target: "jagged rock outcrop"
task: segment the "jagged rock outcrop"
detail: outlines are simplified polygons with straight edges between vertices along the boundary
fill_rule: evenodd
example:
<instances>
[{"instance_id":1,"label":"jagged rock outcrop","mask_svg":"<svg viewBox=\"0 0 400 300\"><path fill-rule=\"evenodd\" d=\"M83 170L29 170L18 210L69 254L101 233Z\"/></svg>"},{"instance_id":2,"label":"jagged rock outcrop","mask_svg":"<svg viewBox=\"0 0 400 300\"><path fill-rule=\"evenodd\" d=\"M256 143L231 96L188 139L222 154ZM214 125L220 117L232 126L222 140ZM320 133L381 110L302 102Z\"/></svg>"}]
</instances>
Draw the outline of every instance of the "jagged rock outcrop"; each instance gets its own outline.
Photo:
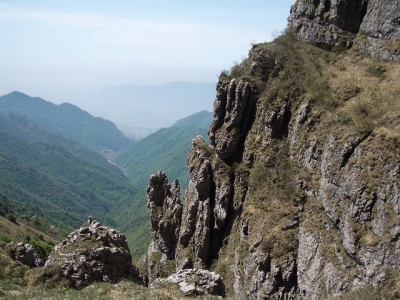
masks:
<instances>
[{"instance_id":1,"label":"jagged rock outcrop","mask_svg":"<svg viewBox=\"0 0 400 300\"><path fill-rule=\"evenodd\" d=\"M230 205L231 191L229 182L230 176L224 168L225 164L221 161L216 161L209 155L211 150L206 146L202 137L198 136L193 140L188 159L191 168L189 188L186 192L186 205L182 216L182 206L179 199L180 193L178 181L170 185L165 174L160 172L150 176L147 192L148 206L150 210L151 227L153 239L149 247L146 259L150 287L160 287L166 282L177 283L186 295L202 295L207 294L222 295L224 291L221 276L203 269L210 265L212 250L220 245ZM179 272L171 275L175 270ZM162 278L169 275L167 279Z\"/></svg>"},{"instance_id":2,"label":"jagged rock outcrop","mask_svg":"<svg viewBox=\"0 0 400 300\"><path fill-rule=\"evenodd\" d=\"M209 268L223 276L227 297L234 299L322 299L340 296L357 299L398 298L400 275L400 151L400 103L398 99L400 66L390 61L398 61L398 1L339 1L297 1L290 18L290 25L299 38L321 47L317 48L293 38L292 34L284 35L272 43L253 46L247 59L227 73L221 73L214 110L214 118L209 131L210 146L198 137L194 139L187 159L190 175L175 257L177 271L187 268ZM376 61L353 50L333 54L327 50L343 50L355 45L375 58L383 58L388 61ZM378 45L378 50L363 48L362 43Z\"/></svg>"},{"instance_id":3,"label":"jagged rock outcrop","mask_svg":"<svg viewBox=\"0 0 400 300\"><path fill-rule=\"evenodd\" d=\"M400 0L332 0L316 1L298 0L292 8L289 18L289 28L295 31L299 38L320 47L333 50L341 50L349 48L354 44L357 44L360 50L370 54L373 58L377 58L399 62L400 60Z\"/></svg>"},{"instance_id":4,"label":"jagged rock outcrop","mask_svg":"<svg viewBox=\"0 0 400 300\"><path fill-rule=\"evenodd\" d=\"M182 216L182 205L180 201L180 189L179 182L175 181L173 184L169 184L165 173L160 172L150 176L148 184L147 195L147 204L150 211L152 242L147 253L149 282L151 282L156 278L166 274L172 268L167 265L175 263L170 261L175 259L175 252L178 239Z\"/></svg>"},{"instance_id":5,"label":"jagged rock outcrop","mask_svg":"<svg viewBox=\"0 0 400 300\"><path fill-rule=\"evenodd\" d=\"M130 276L135 277L139 276L138 269L132 264L132 260L130 252L125 236L114 229L109 228L90 218L87 225L82 227L68 235L67 239L54 247L47 260L45 266L49 270L59 273L70 281L73 286L77 288L81 288L95 281L114 282Z\"/></svg>"},{"instance_id":6,"label":"jagged rock outcrop","mask_svg":"<svg viewBox=\"0 0 400 300\"><path fill-rule=\"evenodd\" d=\"M44 262L42 258L37 254L35 250L30 244L18 243L16 246L11 248L10 251L11 257L16 260L30 267L36 267L43 266Z\"/></svg>"},{"instance_id":7,"label":"jagged rock outcrop","mask_svg":"<svg viewBox=\"0 0 400 300\"><path fill-rule=\"evenodd\" d=\"M171 275L167 278L159 278L154 281L150 287L154 289L160 288L164 288L166 284L177 284L184 295L189 296L213 295L220 296L224 296L224 289L223 282L221 276L213 272L207 270L201 269L184 269L186 270L181 270Z\"/></svg>"},{"instance_id":8,"label":"jagged rock outcrop","mask_svg":"<svg viewBox=\"0 0 400 300\"><path fill-rule=\"evenodd\" d=\"M198 136L192 142L187 161L189 166L190 176L190 180L188 188L186 192L186 204L184 210L177 248L176 257L176 265L178 270L189 268L203 268L208 267L221 245L231 203L232 189L230 171L224 162L216 157L209 156L213 151L206 145L202 137Z\"/></svg>"},{"instance_id":9,"label":"jagged rock outcrop","mask_svg":"<svg viewBox=\"0 0 400 300\"><path fill-rule=\"evenodd\" d=\"M254 109L254 93L249 82L244 79L238 80L233 79L231 80L220 80L217 86L217 96L214 105L214 114L212 124L210 128L209 135L211 143L219 157L224 160L232 160L240 152L238 148L240 147L251 123ZM265 67L258 62L254 65L255 70L259 69L263 71Z\"/></svg>"}]
</instances>

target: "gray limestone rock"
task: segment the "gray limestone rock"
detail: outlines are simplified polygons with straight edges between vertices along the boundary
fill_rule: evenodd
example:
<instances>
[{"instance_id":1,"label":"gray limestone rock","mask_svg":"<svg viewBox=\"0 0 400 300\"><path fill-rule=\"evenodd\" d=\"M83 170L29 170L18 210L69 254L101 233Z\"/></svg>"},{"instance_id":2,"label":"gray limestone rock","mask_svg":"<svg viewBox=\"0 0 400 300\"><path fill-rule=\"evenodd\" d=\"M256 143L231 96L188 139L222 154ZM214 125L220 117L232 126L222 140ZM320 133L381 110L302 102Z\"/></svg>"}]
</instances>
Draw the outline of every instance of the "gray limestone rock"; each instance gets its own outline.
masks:
<instances>
[{"instance_id":1,"label":"gray limestone rock","mask_svg":"<svg viewBox=\"0 0 400 300\"><path fill-rule=\"evenodd\" d=\"M116 282L121 279L129 276L138 277L138 269L132 265L132 260L130 252L125 236L117 231L107 227L90 218L87 225L73 232L62 242L56 246L50 254L46 262L45 266L49 271L60 273L71 282L74 287L81 288L95 281Z\"/></svg>"},{"instance_id":2,"label":"gray limestone rock","mask_svg":"<svg viewBox=\"0 0 400 300\"><path fill-rule=\"evenodd\" d=\"M44 262L36 252L35 250L30 244L18 243L16 246L11 248L10 251L12 258L30 267L36 267L43 266Z\"/></svg>"},{"instance_id":3,"label":"gray limestone rock","mask_svg":"<svg viewBox=\"0 0 400 300\"><path fill-rule=\"evenodd\" d=\"M167 278L159 278L153 282L150 288L156 289L164 287L166 283L170 283L178 285L180 289L185 296L190 296L211 295L222 296L225 294L223 282L222 277L218 274L202 269L185 269L177 272L173 274Z\"/></svg>"},{"instance_id":4,"label":"gray limestone rock","mask_svg":"<svg viewBox=\"0 0 400 300\"><path fill-rule=\"evenodd\" d=\"M299 38L312 44L320 47L332 50L341 50L349 48L354 44L357 44L360 50L369 54L374 58L383 59L398 62L400 61L400 28L399 24L400 16L400 0L359 0L355 1L351 0L338 0L316 1L299 0L292 6L290 15L288 19L289 23L288 28L294 31Z\"/></svg>"},{"instance_id":5,"label":"gray limestone rock","mask_svg":"<svg viewBox=\"0 0 400 300\"><path fill-rule=\"evenodd\" d=\"M183 214L176 257L176 265L178 270L189 268L203 268L208 265L210 257L210 242L211 220L212 211L211 210L211 196L212 182L211 163L203 141L201 137L196 137L192 142L192 146L187 160L190 168L190 179L188 188L185 195L186 203Z\"/></svg>"},{"instance_id":6,"label":"gray limestone rock","mask_svg":"<svg viewBox=\"0 0 400 300\"><path fill-rule=\"evenodd\" d=\"M166 176L164 172L159 172L150 176L147 191L147 204L150 211L152 242L148 250L148 271L149 281L151 282L156 278L167 273L169 261L174 260L175 256L175 251L178 239L182 216L182 205L180 201L180 191L179 182L175 181L173 184L169 184Z\"/></svg>"},{"instance_id":7,"label":"gray limestone rock","mask_svg":"<svg viewBox=\"0 0 400 300\"><path fill-rule=\"evenodd\" d=\"M243 78L240 80L233 79L229 81L222 80L218 83L217 90L217 97L214 104L214 114L213 121L210 127L209 134L211 145L220 158L225 161L234 160L236 155L240 154L239 147L245 137L252 119L252 114L254 110L254 91L249 83ZM263 69L265 67L261 66L259 68Z\"/></svg>"},{"instance_id":8,"label":"gray limestone rock","mask_svg":"<svg viewBox=\"0 0 400 300\"><path fill-rule=\"evenodd\" d=\"M175 249L179 234L180 224L182 213L182 205L180 201L180 188L178 180L172 184L168 184L168 180L164 172L160 172L150 176L147 192L147 204L150 211L152 236L158 250L162 253L166 255L168 259L173 259L175 255Z\"/></svg>"}]
</instances>

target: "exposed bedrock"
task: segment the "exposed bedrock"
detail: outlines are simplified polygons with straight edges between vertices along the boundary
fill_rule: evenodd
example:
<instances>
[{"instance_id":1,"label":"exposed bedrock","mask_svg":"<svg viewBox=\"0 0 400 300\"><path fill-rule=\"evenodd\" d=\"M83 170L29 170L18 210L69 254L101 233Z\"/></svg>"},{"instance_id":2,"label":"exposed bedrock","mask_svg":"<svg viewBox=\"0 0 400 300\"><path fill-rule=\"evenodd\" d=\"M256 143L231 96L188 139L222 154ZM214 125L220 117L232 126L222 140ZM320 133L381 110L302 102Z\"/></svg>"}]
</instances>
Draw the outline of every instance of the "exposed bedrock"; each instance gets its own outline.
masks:
<instances>
[{"instance_id":1,"label":"exposed bedrock","mask_svg":"<svg viewBox=\"0 0 400 300\"><path fill-rule=\"evenodd\" d=\"M396 62L400 62L400 0L319 0L315 1L299 0L292 6L289 18L289 28L293 30L300 39L329 50L341 50L349 48L354 44L358 45L359 49L364 52L369 53L372 57Z\"/></svg>"}]
</instances>

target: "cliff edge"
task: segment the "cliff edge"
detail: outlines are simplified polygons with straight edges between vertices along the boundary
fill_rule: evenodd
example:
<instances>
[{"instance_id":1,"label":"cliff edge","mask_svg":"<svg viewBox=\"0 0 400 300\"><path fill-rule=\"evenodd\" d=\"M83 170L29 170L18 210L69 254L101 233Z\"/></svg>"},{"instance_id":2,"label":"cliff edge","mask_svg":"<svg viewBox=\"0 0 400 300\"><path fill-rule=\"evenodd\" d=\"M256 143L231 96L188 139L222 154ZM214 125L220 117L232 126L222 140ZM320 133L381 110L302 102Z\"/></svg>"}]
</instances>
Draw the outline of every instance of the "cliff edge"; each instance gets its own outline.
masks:
<instances>
[{"instance_id":1,"label":"cliff edge","mask_svg":"<svg viewBox=\"0 0 400 300\"><path fill-rule=\"evenodd\" d=\"M398 52L380 48L380 54L361 47L362 40L385 45L389 40L398 44L398 26L391 27L398 14L398 1L297 1L292 10L288 32L271 43L253 45L246 60L220 75L214 107L213 120L209 131L210 146L200 137L194 138L187 160L190 172L190 182L185 195L182 216L175 224L170 237L175 248L162 258L162 264L175 265L166 275L185 269L208 269L222 276L226 295L230 299L394 299L400 295L400 146L400 85L400 65L396 64ZM170 208L165 206L157 212L158 217L168 215ZM391 16L380 23L375 10L379 3L379 16ZM149 190L153 189L150 179Z\"/></svg>"},{"instance_id":2,"label":"cliff edge","mask_svg":"<svg viewBox=\"0 0 400 300\"><path fill-rule=\"evenodd\" d=\"M360 50L371 55L374 59L382 59L395 62L400 62L400 1L396 0L317 0L313 1L303 0L297 0L291 9L290 15L288 19L289 23L288 27L294 31L299 39L306 41L312 44L326 49L335 50L341 50L350 48L353 45L357 46Z\"/></svg>"}]
</instances>

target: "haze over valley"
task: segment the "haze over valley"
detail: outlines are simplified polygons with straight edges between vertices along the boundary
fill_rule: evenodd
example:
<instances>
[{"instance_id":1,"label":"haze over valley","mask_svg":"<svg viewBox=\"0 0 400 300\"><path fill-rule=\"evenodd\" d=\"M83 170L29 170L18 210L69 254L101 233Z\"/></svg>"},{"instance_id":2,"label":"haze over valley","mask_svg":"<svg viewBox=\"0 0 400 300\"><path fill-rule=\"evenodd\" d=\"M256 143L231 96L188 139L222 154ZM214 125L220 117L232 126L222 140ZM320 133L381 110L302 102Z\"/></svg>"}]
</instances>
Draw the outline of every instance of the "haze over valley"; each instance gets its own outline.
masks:
<instances>
[{"instance_id":1,"label":"haze over valley","mask_svg":"<svg viewBox=\"0 0 400 300\"><path fill-rule=\"evenodd\" d=\"M134 139L140 139L150 134L163 127L169 127L179 119L183 118L203 110L212 111L216 88L216 83L202 83L174 82L161 85L145 86L128 85L106 88L96 93L81 103L81 107L93 115L98 116L111 121L115 123L120 130L126 135Z\"/></svg>"},{"instance_id":2,"label":"haze over valley","mask_svg":"<svg viewBox=\"0 0 400 300\"><path fill-rule=\"evenodd\" d=\"M0 224L0 299L61 299L229 299L244 300L277 299L293 300L400 299L400 0L331 0L321 1L299 0L268 1L100 0L0 0Z\"/></svg>"}]
</instances>

